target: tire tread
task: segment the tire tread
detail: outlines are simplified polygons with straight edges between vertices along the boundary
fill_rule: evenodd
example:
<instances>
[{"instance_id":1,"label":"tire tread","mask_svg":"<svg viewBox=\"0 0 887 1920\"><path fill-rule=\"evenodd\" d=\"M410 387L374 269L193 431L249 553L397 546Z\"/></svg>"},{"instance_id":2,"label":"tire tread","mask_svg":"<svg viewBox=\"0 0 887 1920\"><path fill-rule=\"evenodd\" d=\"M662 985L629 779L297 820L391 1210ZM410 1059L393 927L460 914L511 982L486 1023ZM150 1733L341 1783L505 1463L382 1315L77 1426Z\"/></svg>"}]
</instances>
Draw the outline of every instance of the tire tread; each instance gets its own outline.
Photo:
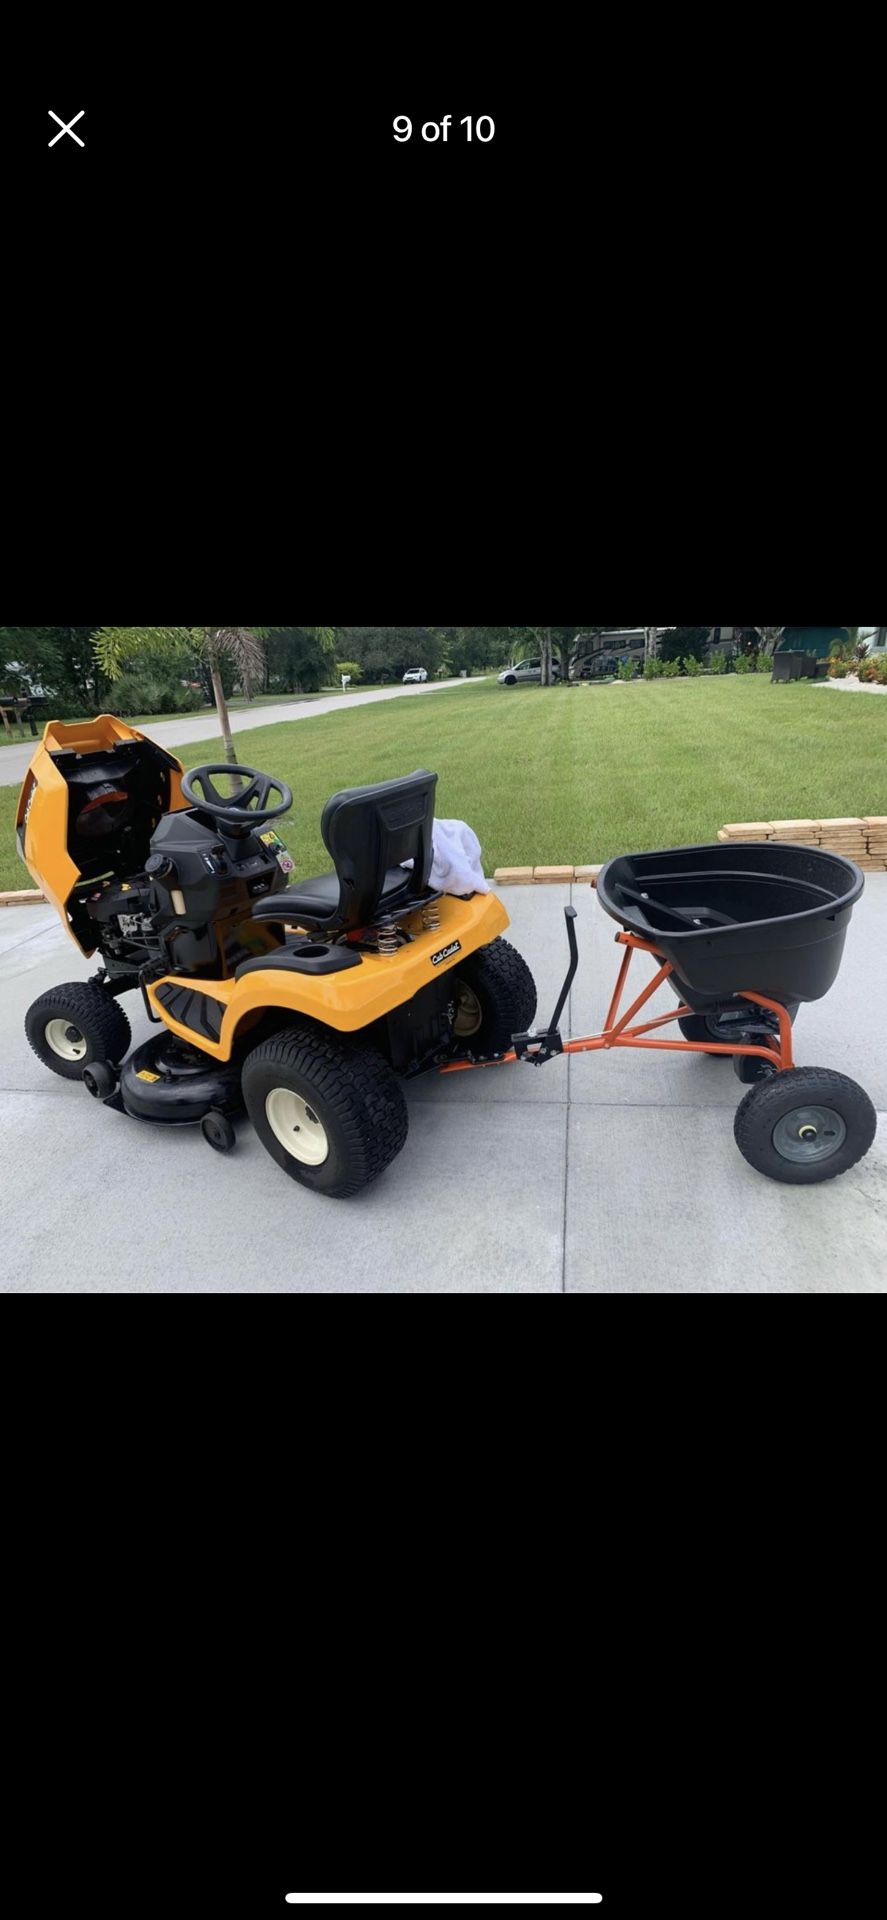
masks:
<instances>
[{"instance_id":1,"label":"tire tread","mask_svg":"<svg viewBox=\"0 0 887 1920\"><path fill-rule=\"evenodd\" d=\"M745 1160L757 1170L790 1185L820 1184L838 1177L859 1163L869 1151L877 1131L877 1114L869 1097L855 1081L835 1070L808 1067L791 1069L789 1074L776 1074L751 1087L737 1110L733 1127L736 1143ZM848 1103L856 1121L856 1138L852 1144L848 1139L832 1161L812 1162L809 1168L787 1161L780 1162L783 1172L762 1165L755 1151L763 1132L769 1141L780 1114L780 1097L790 1076L798 1107L807 1103L817 1105L833 1104L845 1119Z\"/></svg>"},{"instance_id":2,"label":"tire tread","mask_svg":"<svg viewBox=\"0 0 887 1920\"><path fill-rule=\"evenodd\" d=\"M468 957L464 964L454 970L478 995L484 1010L484 1019L478 1035L472 1037L471 1046L493 1054L510 1049L513 1034L530 1029L537 1010L537 992L534 978L523 956L506 939L500 938Z\"/></svg>"},{"instance_id":3,"label":"tire tread","mask_svg":"<svg viewBox=\"0 0 887 1920\"><path fill-rule=\"evenodd\" d=\"M408 1112L402 1089L387 1062L369 1047L325 1035L323 1029L292 1028L260 1045L249 1057L244 1068L244 1096L255 1126L256 1121L249 1102L250 1073L265 1065L291 1071L315 1088L341 1123L346 1139L347 1158L354 1171L351 1177L337 1180L334 1186L316 1186L294 1160L285 1165L285 1170L304 1184L338 1197L349 1197L374 1182L403 1148L408 1134Z\"/></svg>"},{"instance_id":4,"label":"tire tread","mask_svg":"<svg viewBox=\"0 0 887 1920\"><path fill-rule=\"evenodd\" d=\"M107 990L93 982L74 982L47 991L32 1004L26 1017L25 1026L28 1041L41 1063L64 1078L71 1080L80 1079L83 1068L100 1060L119 1066L130 1049L132 1040L131 1028L127 1015ZM70 1015L71 1024L79 1026L90 1043L89 1057L81 1063L66 1063L51 1052L44 1038L45 1027L50 1018L59 1018Z\"/></svg>"}]
</instances>

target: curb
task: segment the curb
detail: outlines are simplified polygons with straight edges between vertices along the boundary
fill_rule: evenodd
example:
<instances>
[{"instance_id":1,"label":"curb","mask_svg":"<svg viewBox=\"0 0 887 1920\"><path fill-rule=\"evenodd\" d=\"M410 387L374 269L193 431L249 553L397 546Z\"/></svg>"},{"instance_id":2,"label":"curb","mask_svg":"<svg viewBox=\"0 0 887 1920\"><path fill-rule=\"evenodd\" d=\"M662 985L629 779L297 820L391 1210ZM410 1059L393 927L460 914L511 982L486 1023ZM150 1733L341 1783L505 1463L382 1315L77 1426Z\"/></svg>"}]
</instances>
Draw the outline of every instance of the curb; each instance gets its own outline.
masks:
<instances>
[{"instance_id":1,"label":"curb","mask_svg":"<svg viewBox=\"0 0 887 1920\"><path fill-rule=\"evenodd\" d=\"M887 816L855 816L851 817L775 821L728 824L719 831L718 838L722 844L744 844L755 841L771 841L816 847L848 857L865 872L887 872Z\"/></svg>"},{"instance_id":2,"label":"curb","mask_svg":"<svg viewBox=\"0 0 887 1920\"><path fill-rule=\"evenodd\" d=\"M554 885L575 884L595 886L604 863L597 865L575 867L571 866L548 866L500 869L493 874L494 884L501 886L514 885Z\"/></svg>"},{"instance_id":3,"label":"curb","mask_svg":"<svg viewBox=\"0 0 887 1920\"><path fill-rule=\"evenodd\" d=\"M25 891L0 893L0 908L28 905L47 904L46 897L40 890Z\"/></svg>"}]
</instances>

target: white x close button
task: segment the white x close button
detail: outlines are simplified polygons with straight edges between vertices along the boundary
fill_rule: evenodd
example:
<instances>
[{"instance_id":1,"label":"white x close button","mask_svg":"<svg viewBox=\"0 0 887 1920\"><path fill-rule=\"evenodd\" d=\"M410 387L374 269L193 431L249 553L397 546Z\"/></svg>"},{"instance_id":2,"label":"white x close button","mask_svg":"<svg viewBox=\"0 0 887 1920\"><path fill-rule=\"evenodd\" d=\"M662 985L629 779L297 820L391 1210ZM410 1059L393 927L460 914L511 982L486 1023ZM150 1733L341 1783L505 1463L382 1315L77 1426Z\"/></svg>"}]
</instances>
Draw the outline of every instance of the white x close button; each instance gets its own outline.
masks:
<instances>
[{"instance_id":1,"label":"white x close button","mask_svg":"<svg viewBox=\"0 0 887 1920\"><path fill-rule=\"evenodd\" d=\"M50 116L61 129L48 143L49 147L54 146L66 134L81 147L85 147L85 141L76 134L72 132L72 128L84 117L85 109L78 112L69 123L64 123L58 115L52 110L48 110Z\"/></svg>"}]
</instances>

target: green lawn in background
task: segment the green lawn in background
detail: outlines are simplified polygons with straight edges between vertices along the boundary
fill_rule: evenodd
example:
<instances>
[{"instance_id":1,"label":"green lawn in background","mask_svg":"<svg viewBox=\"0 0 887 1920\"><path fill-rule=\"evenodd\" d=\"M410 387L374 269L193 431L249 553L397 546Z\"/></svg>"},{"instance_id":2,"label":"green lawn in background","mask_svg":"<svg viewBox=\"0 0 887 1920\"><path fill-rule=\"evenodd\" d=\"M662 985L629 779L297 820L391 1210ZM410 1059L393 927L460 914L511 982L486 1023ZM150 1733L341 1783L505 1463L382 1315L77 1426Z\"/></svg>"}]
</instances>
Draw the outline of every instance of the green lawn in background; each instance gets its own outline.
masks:
<instances>
[{"instance_id":1,"label":"green lawn in background","mask_svg":"<svg viewBox=\"0 0 887 1920\"><path fill-rule=\"evenodd\" d=\"M808 683L776 685L760 676L712 678L557 688L501 688L493 681L419 700L394 701L243 732L235 738L242 761L283 776L294 788L294 809L280 825L303 876L329 867L318 828L323 805L335 790L429 767L439 773L438 814L469 820L481 838L486 866L597 863L619 852L711 841L726 821L887 813L887 700L816 688ZM0 788L0 887L30 884L12 844L16 791ZM176 750L187 766L224 757L218 738Z\"/></svg>"}]
</instances>

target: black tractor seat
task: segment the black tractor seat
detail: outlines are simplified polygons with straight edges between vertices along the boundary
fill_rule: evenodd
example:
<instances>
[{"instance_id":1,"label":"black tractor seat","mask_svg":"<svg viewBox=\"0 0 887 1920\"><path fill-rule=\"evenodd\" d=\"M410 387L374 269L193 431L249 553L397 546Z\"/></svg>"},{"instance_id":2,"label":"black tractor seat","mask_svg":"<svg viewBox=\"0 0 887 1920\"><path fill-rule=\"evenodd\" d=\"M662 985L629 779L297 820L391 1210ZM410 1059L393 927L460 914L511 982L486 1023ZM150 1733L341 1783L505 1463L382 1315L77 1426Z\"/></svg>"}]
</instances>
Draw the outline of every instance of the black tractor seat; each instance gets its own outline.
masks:
<instances>
[{"instance_id":1,"label":"black tractor seat","mask_svg":"<svg viewBox=\"0 0 887 1920\"><path fill-rule=\"evenodd\" d=\"M341 792L328 801L321 822L322 837L335 865L335 872L298 882L287 891L255 901L251 910L254 920L301 926L308 931L340 934L372 927L382 918L400 918L441 897L428 886L433 862L433 826L437 775L421 770L405 778Z\"/></svg>"},{"instance_id":2,"label":"black tractor seat","mask_svg":"<svg viewBox=\"0 0 887 1920\"><path fill-rule=\"evenodd\" d=\"M255 919L284 921L288 924L304 925L306 918L312 922L325 922L338 911L341 894L340 878L335 872L299 882L285 892L265 897L256 904L252 914ZM409 897L413 890L413 877L410 871L399 868L386 872L384 886L378 902L377 914L398 905L402 897Z\"/></svg>"}]
</instances>

